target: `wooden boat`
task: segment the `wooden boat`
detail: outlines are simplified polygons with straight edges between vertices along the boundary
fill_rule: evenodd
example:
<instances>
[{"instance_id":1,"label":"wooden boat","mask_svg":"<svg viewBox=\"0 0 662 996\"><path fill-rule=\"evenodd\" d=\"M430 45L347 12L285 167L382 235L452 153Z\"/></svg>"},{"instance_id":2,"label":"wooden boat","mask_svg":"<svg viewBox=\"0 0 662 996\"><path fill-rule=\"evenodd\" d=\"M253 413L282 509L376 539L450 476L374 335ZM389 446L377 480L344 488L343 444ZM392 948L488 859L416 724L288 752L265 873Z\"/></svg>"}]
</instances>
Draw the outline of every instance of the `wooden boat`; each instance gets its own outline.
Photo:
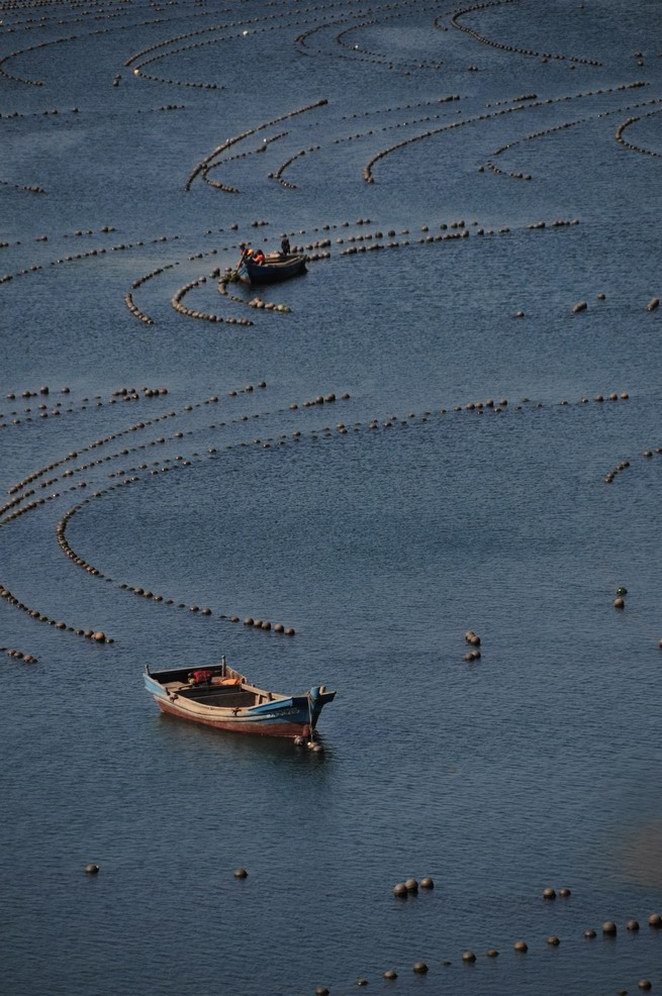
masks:
<instances>
[{"instance_id":1,"label":"wooden boat","mask_svg":"<svg viewBox=\"0 0 662 996\"><path fill-rule=\"evenodd\" d=\"M241 733L293 738L298 737L312 739L323 706L335 699L336 691L326 691L325 686L319 686L299 695L287 696L259 688L249 683L245 677L228 665L224 656L220 663L202 667L153 672L146 666L144 674L145 687L161 710L177 717L204 724L218 729Z\"/></svg>"},{"instance_id":2,"label":"wooden boat","mask_svg":"<svg viewBox=\"0 0 662 996\"><path fill-rule=\"evenodd\" d=\"M244 255L237 268L237 275L242 282L252 284L259 284L282 281L306 272L306 257L302 254L295 254L283 255L274 253L265 256L265 261L259 264L252 261L250 257Z\"/></svg>"}]
</instances>

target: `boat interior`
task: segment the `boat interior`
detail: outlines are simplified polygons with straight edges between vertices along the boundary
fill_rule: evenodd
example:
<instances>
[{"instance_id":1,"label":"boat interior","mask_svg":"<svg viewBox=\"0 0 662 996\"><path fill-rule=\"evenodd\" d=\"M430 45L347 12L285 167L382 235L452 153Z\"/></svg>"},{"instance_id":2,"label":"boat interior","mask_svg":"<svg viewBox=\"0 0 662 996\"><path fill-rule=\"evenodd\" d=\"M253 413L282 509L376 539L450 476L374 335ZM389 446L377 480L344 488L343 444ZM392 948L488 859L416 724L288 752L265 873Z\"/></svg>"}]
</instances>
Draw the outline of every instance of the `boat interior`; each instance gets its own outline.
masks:
<instances>
[{"instance_id":1,"label":"boat interior","mask_svg":"<svg viewBox=\"0 0 662 996\"><path fill-rule=\"evenodd\" d=\"M237 686L207 685L189 686L174 682L174 686L165 686L169 691L173 691L184 699L206 705L230 708L246 708L260 704L264 701L268 701L268 694L261 695Z\"/></svg>"}]
</instances>

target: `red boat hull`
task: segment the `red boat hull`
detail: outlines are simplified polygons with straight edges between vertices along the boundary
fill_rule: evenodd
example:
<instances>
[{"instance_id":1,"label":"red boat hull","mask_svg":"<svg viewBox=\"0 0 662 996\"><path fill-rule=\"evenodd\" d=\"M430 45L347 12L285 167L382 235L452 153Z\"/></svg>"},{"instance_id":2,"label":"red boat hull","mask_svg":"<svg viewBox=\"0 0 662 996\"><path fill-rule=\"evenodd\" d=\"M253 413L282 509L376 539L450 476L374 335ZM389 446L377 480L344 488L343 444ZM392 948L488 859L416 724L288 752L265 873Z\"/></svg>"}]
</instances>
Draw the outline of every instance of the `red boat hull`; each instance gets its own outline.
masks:
<instances>
[{"instance_id":1,"label":"red boat hull","mask_svg":"<svg viewBox=\"0 0 662 996\"><path fill-rule=\"evenodd\" d=\"M246 721L215 719L209 719L193 716L190 712L180 709L170 701L155 697L157 704L162 712L169 714L188 721L235 733L291 738L298 736L309 738L311 733L309 724L283 722L279 723L272 722L268 723L246 720Z\"/></svg>"}]
</instances>

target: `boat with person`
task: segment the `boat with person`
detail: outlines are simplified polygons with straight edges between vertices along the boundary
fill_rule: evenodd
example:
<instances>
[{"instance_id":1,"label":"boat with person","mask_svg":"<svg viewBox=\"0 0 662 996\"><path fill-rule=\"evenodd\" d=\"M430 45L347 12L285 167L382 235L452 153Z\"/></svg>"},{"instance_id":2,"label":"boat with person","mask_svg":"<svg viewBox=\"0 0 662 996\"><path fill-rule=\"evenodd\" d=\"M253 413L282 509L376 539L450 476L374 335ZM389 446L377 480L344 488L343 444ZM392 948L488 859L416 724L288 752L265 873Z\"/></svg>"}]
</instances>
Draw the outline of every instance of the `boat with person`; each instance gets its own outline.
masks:
<instances>
[{"instance_id":1,"label":"boat with person","mask_svg":"<svg viewBox=\"0 0 662 996\"><path fill-rule=\"evenodd\" d=\"M180 718L232 732L290 738L313 739L318 720L323 707L335 698L336 692L327 690L323 684L303 693L289 696L254 686L222 657L220 663L209 665L154 672L146 665L144 673L144 684L161 711Z\"/></svg>"},{"instance_id":2,"label":"boat with person","mask_svg":"<svg viewBox=\"0 0 662 996\"><path fill-rule=\"evenodd\" d=\"M306 272L306 258L304 254L294 252L280 253L276 252L265 254L260 251L254 252L242 246L242 254L236 269L236 276L241 282L251 284L261 284L282 281Z\"/></svg>"}]
</instances>

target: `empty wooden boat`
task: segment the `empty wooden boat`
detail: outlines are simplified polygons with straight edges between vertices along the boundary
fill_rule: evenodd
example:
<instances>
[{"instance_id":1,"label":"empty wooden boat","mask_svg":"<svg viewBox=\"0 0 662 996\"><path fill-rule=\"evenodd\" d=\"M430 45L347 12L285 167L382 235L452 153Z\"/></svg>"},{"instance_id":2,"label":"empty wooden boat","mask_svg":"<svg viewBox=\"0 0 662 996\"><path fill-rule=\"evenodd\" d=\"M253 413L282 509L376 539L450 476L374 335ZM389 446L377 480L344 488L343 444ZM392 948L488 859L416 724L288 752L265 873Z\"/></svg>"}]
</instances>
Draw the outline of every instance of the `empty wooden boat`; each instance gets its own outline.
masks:
<instances>
[{"instance_id":1,"label":"empty wooden boat","mask_svg":"<svg viewBox=\"0 0 662 996\"><path fill-rule=\"evenodd\" d=\"M151 671L148 665L144 673L144 684L161 711L188 720L231 732L293 738L297 737L312 738L323 706L335 699L336 691L327 691L325 686L317 686L302 694L290 696L263 689L253 685L240 673L228 665L223 656L220 663L201 667L187 667L164 671Z\"/></svg>"}]
</instances>

